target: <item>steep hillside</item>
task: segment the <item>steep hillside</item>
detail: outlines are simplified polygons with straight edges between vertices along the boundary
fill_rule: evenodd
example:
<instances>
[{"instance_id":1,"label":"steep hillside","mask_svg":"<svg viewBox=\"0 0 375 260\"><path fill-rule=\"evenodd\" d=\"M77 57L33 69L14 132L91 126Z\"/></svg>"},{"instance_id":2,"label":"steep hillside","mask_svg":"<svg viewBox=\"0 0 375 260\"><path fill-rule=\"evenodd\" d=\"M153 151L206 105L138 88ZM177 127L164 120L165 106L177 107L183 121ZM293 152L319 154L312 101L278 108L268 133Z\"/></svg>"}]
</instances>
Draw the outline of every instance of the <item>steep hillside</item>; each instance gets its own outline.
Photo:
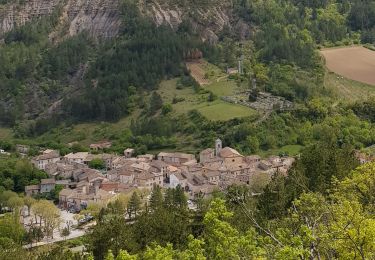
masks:
<instances>
[{"instance_id":1,"label":"steep hillside","mask_svg":"<svg viewBox=\"0 0 375 260\"><path fill-rule=\"evenodd\" d=\"M58 29L64 30L68 35L72 36L83 31L87 31L92 35L96 37L114 37L118 32L120 24L119 1L117 0L34 0L15 3L12 2L1 7L0 16L0 35L1 35L36 18L51 15L58 9L61 9L59 20L60 26Z\"/></svg>"},{"instance_id":2,"label":"steep hillside","mask_svg":"<svg viewBox=\"0 0 375 260\"><path fill-rule=\"evenodd\" d=\"M7 4L0 6L0 36L2 36L16 27L21 26L35 18L51 15L59 8L59 25L56 30L65 35L73 36L83 31L87 31L91 35L97 38L111 38L117 35L120 29L121 23L121 1L116 0L32 0L30 1L11 1ZM176 30L183 21L188 20L192 22L194 30L200 34L204 40L208 40L215 43L218 39L217 34L221 32L225 26L236 28L243 37L249 34L249 28L242 21L233 21L231 2L212 0L200 2L188 2L182 3L170 0L154 0L145 2L139 1L138 5L144 15L149 16L158 25L167 24ZM58 37L57 31L55 31L50 35L53 40Z\"/></svg>"},{"instance_id":3,"label":"steep hillside","mask_svg":"<svg viewBox=\"0 0 375 260\"><path fill-rule=\"evenodd\" d=\"M143 13L152 18L157 25L167 24L177 30L179 25L184 21L188 21L192 24L192 28L199 33L203 40L215 43L218 41L218 35L223 29L228 28L234 31L242 38L244 38L250 34L250 27L237 17L233 16L233 10L232 1L220 1L216 0L200 1L185 1L163 0L155 1L155 0L139 7L143 10Z\"/></svg>"},{"instance_id":4,"label":"steep hillside","mask_svg":"<svg viewBox=\"0 0 375 260\"><path fill-rule=\"evenodd\" d=\"M30 1L8 1L0 6L0 38L4 42L0 47L0 56L6 61L3 66L3 78L0 89L5 95L0 96L0 118L9 125L13 125L16 120L34 120L40 117L44 118L61 108L62 101L75 97L83 91L85 75L89 67L89 62L94 65L97 58L102 55L110 55L110 46L105 46L103 39L114 39L128 33L131 26L131 19L127 25L124 13L138 12L145 18L150 19L158 27L165 25L175 31L189 23L189 31L186 36L197 35L201 40L212 43L218 42L220 32L227 28L236 29L240 19L234 19L230 2L211 0L204 2L177 2L169 0L139 1L99 0L32 0ZM128 11L125 6L128 2L136 4L138 11ZM248 26L242 26L240 35L249 35ZM110 43L123 41L118 39L109 41ZM184 54L181 49L179 55Z\"/></svg>"},{"instance_id":5,"label":"steep hillside","mask_svg":"<svg viewBox=\"0 0 375 260\"><path fill-rule=\"evenodd\" d=\"M145 117L153 117L170 108L156 95L158 87L163 80L178 79L178 88L190 88L199 94L201 90L190 77L189 66L185 66L187 61L202 57L222 70L235 71L238 64L242 65L239 73L229 76L235 84L253 88L251 99L257 98L258 91L265 91L293 102L302 104L314 98L331 95L330 90L324 87L324 66L317 47L368 42L372 39L372 29L375 25L371 19L365 24L361 23L362 10L372 10L370 5L354 1L352 7L339 1L319 2L244 0L221 1L217 0L106 0L47 0L20 1L2 0L0 6L0 78L0 123L13 128L22 136L35 136L47 132L62 123L67 124L98 121L116 121L140 110ZM216 98L214 93L208 93L210 101ZM206 79L210 77L208 72L200 75Z\"/></svg>"}]
</instances>

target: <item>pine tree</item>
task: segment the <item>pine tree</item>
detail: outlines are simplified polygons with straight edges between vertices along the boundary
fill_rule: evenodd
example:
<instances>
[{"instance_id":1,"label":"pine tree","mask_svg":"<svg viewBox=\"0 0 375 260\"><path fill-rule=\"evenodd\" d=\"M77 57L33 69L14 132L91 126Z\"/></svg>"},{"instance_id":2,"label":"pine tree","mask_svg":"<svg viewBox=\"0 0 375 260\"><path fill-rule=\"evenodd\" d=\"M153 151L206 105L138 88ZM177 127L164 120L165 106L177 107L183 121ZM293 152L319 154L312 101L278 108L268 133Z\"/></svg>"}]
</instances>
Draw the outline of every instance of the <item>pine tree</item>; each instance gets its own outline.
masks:
<instances>
[{"instance_id":1,"label":"pine tree","mask_svg":"<svg viewBox=\"0 0 375 260\"><path fill-rule=\"evenodd\" d=\"M151 115L155 114L158 110L162 108L163 102L161 97L158 93L154 92L153 93L150 100L150 105L149 112Z\"/></svg>"},{"instance_id":2,"label":"pine tree","mask_svg":"<svg viewBox=\"0 0 375 260\"><path fill-rule=\"evenodd\" d=\"M288 201L287 194L285 187L285 179L280 173L276 173L273 177L270 183L265 187L264 192L260 196L257 205L259 217L263 220L267 220L276 218L285 214L287 210L287 205Z\"/></svg>"},{"instance_id":3,"label":"pine tree","mask_svg":"<svg viewBox=\"0 0 375 260\"><path fill-rule=\"evenodd\" d=\"M141 201L139 196L137 192L133 192L133 193L129 201L127 209L127 212L129 216L129 219L132 219L132 216L136 217L139 210L141 206Z\"/></svg>"},{"instance_id":4,"label":"pine tree","mask_svg":"<svg viewBox=\"0 0 375 260\"><path fill-rule=\"evenodd\" d=\"M174 203L175 207L176 207L183 210L186 209L187 209L187 199L183 189L179 184L175 189L174 192Z\"/></svg>"},{"instance_id":5,"label":"pine tree","mask_svg":"<svg viewBox=\"0 0 375 260\"><path fill-rule=\"evenodd\" d=\"M153 188L151 195L150 202L150 208L154 211L161 208L163 204L163 194L162 196L161 188L158 186L156 184Z\"/></svg>"},{"instance_id":6,"label":"pine tree","mask_svg":"<svg viewBox=\"0 0 375 260\"><path fill-rule=\"evenodd\" d=\"M173 207L174 205L174 189L168 188L165 193L164 198L164 207L169 208Z\"/></svg>"}]
</instances>

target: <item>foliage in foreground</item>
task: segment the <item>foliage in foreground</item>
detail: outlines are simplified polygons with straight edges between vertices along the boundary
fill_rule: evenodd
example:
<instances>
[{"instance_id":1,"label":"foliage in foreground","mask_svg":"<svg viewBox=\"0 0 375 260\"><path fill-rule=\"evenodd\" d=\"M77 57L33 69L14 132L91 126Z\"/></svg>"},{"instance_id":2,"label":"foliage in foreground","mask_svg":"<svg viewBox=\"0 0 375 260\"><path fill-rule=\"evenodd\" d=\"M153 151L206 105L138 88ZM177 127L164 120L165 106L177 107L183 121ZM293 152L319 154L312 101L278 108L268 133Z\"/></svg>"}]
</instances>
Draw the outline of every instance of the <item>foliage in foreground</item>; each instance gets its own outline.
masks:
<instances>
[{"instance_id":1,"label":"foliage in foreground","mask_svg":"<svg viewBox=\"0 0 375 260\"><path fill-rule=\"evenodd\" d=\"M2 239L0 245L2 259L19 259L13 258L16 254L38 259L166 259L333 259L373 259L375 255L375 221L374 217L375 187L375 162L361 166L339 178L332 178L329 191L323 193L304 190L286 207L286 211L267 219L258 215L259 203L275 203L275 201L257 201L245 187L233 187L223 194L217 193L210 202L199 204L198 211L192 213L186 209L186 200L179 189L166 191L163 195L160 189L154 189L149 203L140 206L138 198L129 204L138 208L138 213L132 214L133 224L127 223L124 218L125 208L118 203L114 203L99 213L97 226L88 234L87 247L89 251L86 255L75 254L61 247L46 251L26 252L9 239ZM278 194L281 190L274 190Z\"/></svg>"}]
</instances>

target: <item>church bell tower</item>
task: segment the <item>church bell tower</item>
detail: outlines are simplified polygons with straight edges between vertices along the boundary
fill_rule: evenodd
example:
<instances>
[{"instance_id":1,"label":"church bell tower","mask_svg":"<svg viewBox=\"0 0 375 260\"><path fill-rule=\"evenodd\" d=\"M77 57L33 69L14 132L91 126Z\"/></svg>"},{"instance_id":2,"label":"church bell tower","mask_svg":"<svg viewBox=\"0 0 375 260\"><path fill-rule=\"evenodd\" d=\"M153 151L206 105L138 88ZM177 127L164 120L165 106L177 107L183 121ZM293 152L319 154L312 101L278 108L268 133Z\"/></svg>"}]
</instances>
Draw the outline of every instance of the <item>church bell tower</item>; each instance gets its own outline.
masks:
<instances>
[{"instance_id":1,"label":"church bell tower","mask_svg":"<svg viewBox=\"0 0 375 260\"><path fill-rule=\"evenodd\" d=\"M219 139L218 138L215 142L215 156L219 156L220 152L222 148L222 141Z\"/></svg>"}]
</instances>

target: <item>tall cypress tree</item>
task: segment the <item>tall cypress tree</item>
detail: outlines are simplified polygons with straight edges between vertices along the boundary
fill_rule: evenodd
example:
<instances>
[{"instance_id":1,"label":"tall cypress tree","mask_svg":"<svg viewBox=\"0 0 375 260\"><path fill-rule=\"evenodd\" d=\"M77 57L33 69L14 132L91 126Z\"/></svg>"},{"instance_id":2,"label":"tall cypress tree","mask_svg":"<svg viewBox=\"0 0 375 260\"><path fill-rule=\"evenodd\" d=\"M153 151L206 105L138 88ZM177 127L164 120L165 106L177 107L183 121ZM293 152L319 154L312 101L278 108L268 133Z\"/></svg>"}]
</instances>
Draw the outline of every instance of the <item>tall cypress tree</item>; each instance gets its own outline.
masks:
<instances>
[{"instance_id":1,"label":"tall cypress tree","mask_svg":"<svg viewBox=\"0 0 375 260\"><path fill-rule=\"evenodd\" d=\"M163 196L161 190L162 189L158 186L156 184L153 188L150 199L150 208L154 211L161 208L163 205Z\"/></svg>"},{"instance_id":2,"label":"tall cypress tree","mask_svg":"<svg viewBox=\"0 0 375 260\"><path fill-rule=\"evenodd\" d=\"M164 200L164 207L170 209L168 208L172 208L174 205L174 189L168 188L165 193Z\"/></svg>"},{"instance_id":3,"label":"tall cypress tree","mask_svg":"<svg viewBox=\"0 0 375 260\"><path fill-rule=\"evenodd\" d=\"M184 191L180 185L179 185L175 188L174 193L174 206L178 208L184 210L182 209L187 209L187 199L185 194Z\"/></svg>"},{"instance_id":4,"label":"tall cypress tree","mask_svg":"<svg viewBox=\"0 0 375 260\"><path fill-rule=\"evenodd\" d=\"M127 211L130 220L131 219L134 214L134 218L136 218L137 214L137 213L140 209L141 205L141 201L139 197L137 192L133 192L133 193L130 199L128 204Z\"/></svg>"}]
</instances>

